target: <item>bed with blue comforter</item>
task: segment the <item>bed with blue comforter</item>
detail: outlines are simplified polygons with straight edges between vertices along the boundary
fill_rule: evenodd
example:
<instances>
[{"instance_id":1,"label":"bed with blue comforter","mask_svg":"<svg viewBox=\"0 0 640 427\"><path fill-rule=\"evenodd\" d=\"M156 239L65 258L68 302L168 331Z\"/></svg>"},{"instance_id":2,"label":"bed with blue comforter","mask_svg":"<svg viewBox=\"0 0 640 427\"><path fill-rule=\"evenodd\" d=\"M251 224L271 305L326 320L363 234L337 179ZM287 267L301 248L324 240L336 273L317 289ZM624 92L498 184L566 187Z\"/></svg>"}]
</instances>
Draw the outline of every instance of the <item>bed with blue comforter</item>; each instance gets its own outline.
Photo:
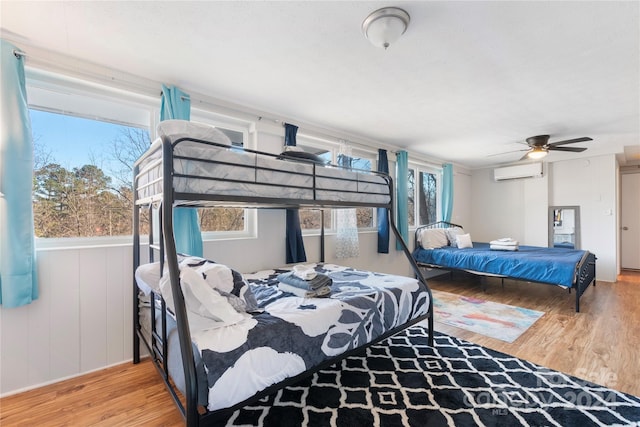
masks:
<instances>
[{"instance_id":1,"label":"bed with blue comforter","mask_svg":"<svg viewBox=\"0 0 640 427\"><path fill-rule=\"evenodd\" d=\"M422 230L426 228L446 228L462 227L458 225L441 221L436 223L421 227L416 230L416 243L413 253L413 257L419 265L435 268L441 268L453 270L462 270L480 275L489 275L526 281L556 285L576 291L576 311L579 311L579 298L591 283L595 284L595 255L589 251L554 247L520 246L514 251L492 250L489 243L473 242L473 247L461 249L457 247L448 245L436 248L423 248L419 242L419 237Z\"/></svg>"}]
</instances>

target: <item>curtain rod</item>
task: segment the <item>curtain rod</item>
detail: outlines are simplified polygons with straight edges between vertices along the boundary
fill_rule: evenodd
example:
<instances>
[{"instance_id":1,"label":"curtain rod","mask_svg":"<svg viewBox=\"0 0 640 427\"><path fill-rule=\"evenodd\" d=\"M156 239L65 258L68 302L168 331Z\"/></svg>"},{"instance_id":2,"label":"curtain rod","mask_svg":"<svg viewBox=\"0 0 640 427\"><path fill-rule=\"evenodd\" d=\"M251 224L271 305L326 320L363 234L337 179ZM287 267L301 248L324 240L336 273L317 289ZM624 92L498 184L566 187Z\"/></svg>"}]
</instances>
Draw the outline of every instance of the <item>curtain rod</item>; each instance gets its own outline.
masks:
<instances>
[{"instance_id":1,"label":"curtain rod","mask_svg":"<svg viewBox=\"0 0 640 427\"><path fill-rule=\"evenodd\" d=\"M13 53L16 58L24 57L22 58L24 58L28 56L24 51L17 49L13 49Z\"/></svg>"}]
</instances>

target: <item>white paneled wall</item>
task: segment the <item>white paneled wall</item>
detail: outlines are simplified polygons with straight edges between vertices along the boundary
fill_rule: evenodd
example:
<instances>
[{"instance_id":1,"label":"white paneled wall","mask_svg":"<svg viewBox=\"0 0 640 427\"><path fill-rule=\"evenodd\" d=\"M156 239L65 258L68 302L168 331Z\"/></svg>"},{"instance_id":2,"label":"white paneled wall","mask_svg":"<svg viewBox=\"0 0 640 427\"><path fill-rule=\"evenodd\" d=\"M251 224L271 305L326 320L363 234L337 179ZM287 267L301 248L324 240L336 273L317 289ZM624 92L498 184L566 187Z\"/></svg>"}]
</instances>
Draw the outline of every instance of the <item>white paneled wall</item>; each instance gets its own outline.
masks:
<instances>
[{"instance_id":1,"label":"white paneled wall","mask_svg":"<svg viewBox=\"0 0 640 427\"><path fill-rule=\"evenodd\" d=\"M132 265L131 246L123 246L79 249L44 250L37 252L40 295L38 300L27 306L10 309L0 308L0 393L5 394L113 365L131 359L132 350L132 327Z\"/></svg>"}]
</instances>

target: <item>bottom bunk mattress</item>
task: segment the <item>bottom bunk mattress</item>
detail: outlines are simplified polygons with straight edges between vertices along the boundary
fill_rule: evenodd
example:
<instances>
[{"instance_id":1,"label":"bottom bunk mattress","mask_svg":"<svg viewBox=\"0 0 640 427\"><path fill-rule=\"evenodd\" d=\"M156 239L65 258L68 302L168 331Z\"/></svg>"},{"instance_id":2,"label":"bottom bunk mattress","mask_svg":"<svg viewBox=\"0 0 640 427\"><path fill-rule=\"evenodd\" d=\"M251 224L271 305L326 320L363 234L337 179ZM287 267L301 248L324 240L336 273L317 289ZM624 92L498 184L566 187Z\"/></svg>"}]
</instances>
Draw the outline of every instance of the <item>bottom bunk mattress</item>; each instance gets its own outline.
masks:
<instances>
[{"instance_id":1,"label":"bottom bunk mattress","mask_svg":"<svg viewBox=\"0 0 640 427\"><path fill-rule=\"evenodd\" d=\"M576 280L577 268L586 256L593 256L589 251L530 246L519 246L518 251L510 251L492 250L489 243L483 243L473 242L473 248L459 248L448 246L432 249L425 249L419 246L413 253L414 259L419 263L437 267L467 270L476 273L497 275L517 279L558 285L569 288L573 286Z\"/></svg>"},{"instance_id":2,"label":"bottom bunk mattress","mask_svg":"<svg viewBox=\"0 0 640 427\"><path fill-rule=\"evenodd\" d=\"M269 270L244 275L244 280L258 305L232 324L215 322L208 327L200 323L196 331L192 326L191 334L194 345L197 368L207 379L199 378L199 391L203 392L202 381L206 381L206 395L198 400L211 411L230 407L252 397L269 386L303 373L330 359L371 342L387 332L400 327L427 314L429 306L429 294L425 286L413 278L362 271L331 264L309 264L312 269L331 278L331 293L327 297L304 298L282 290L277 276L287 272L288 268ZM169 368L177 384L183 384L181 367L174 362ZM169 338L169 352L179 352L177 335Z\"/></svg>"}]
</instances>

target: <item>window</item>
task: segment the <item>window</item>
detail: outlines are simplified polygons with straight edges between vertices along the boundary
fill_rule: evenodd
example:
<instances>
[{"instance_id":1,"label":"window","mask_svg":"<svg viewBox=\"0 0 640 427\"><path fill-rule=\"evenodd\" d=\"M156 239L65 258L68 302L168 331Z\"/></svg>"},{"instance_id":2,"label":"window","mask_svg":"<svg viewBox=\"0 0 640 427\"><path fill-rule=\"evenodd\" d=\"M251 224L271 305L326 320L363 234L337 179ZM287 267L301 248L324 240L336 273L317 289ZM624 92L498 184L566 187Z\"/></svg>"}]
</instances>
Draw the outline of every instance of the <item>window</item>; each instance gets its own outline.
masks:
<instances>
[{"instance_id":1,"label":"window","mask_svg":"<svg viewBox=\"0 0 640 427\"><path fill-rule=\"evenodd\" d=\"M433 173L420 171L419 175L418 200L418 209L419 221L418 225L428 224L437 221L437 182L436 175Z\"/></svg>"},{"instance_id":2,"label":"window","mask_svg":"<svg viewBox=\"0 0 640 427\"><path fill-rule=\"evenodd\" d=\"M255 220L255 210L251 209L218 207L213 208L200 208L198 211L200 222L200 228L203 233L203 239L211 239L217 236L228 235L253 235ZM248 135L248 128L247 124L240 121L231 121L227 118L226 120L212 113L199 110L192 110L191 117L191 121L197 122L215 127L229 137L230 145L241 149L247 145Z\"/></svg>"},{"instance_id":3,"label":"window","mask_svg":"<svg viewBox=\"0 0 640 427\"><path fill-rule=\"evenodd\" d=\"M414 169L408 168L408 187L407 191L408 195L408 205L407 209L408 219L408 224L411 228L416 226L415 219L415 173Z\"/></svg>"},{"instance_id":4,"label":"window","mask_svg":"<svg viewBox=\"0 0 640 427\"><path fill-rule=\"evenodd\" d=\"M431 223L437 221L439 209L439 181L440 173L432 169L418 165L410 165L408 172L408 222L410 227L415 227Z\"/></svg>"},{"instance_id":5,"label":"window","mask_svg":"<svg viewBox=\"0 0 640 427\"><path fill-rule=\"evenodd\" d=\"M96 244L129 242L130 238L100 241L99 237L128 236L132 235L132 167L134 162L149 146L154 136L150 131L154 126L159 102L157 98L118 91L68 78L27 69L27 87L34 140L34 181L33 194L35 235L44 247L73 244ZM201 228L205 239L255 235L255 210L213 208L200 211ZM249 139L250 122L192 108L192 120L216 126L231 139L232 145L244 147ZM142 212L141 219L144 228L146 214ZM76 238L73 242L55 238ZM91 238L86 242L77 238Z\"/></svg>"},{"instance_id":6,"label":"window","mask_svg":"<svg viewBox=\"0 0 640 427\"><path fill-rule=\"evenodd\" d=\"M323 141L322 144L304 137L299 136L298 139L297 147L307 152L314 153L330 163L361 170L371 170L375 160L366 153L353 150L354 155L349 157L336 154L334 159L334 153L337 152L338 146L327 141ZM332 221L333 217L332 213L333 209L323 209L325 210L303 208L299 210L300 224L303 231L310 232L319 230L321 226L321 212L324 212L324 225L325 229L336 229ZM357 208L356 210L358 229L371 229L375 227L375 209L371 208ZM331 149L325 148L331 143Z\"/></svg>"},{"instance_id":7,"label":"window","mask_svg":"<svg viewBox=\"0 0 640 427\"><path fill-rule=\"evenodd\" d=\"M373 160L369 158L352 156L353 157L338 155L338 165L355 169L371 171ZM374 208L357 208L356 211L358 229L365 228L374 228Z\"/></svg>"},{"instance_id":8,"label":"window","mask_svg":"<svg viewBox=\"0 0 640 427\"><path fill-rule=\"evenodd\" d=\"M116 236L132 235L132 175L131 164L149 145L149 132L145 129L75 116L31 109L32 130L34 138L34 180L33 199L35 236L43 238Z\"/></svg>"},{"instance_id":9,"label":"window","mask_svg":"<svg viewBox=\"0 0 640 427\"><path fill-rule=\"evenodd\" d=\"M300 226L303 231L316 231L321 229L323 218L324 220L324 229L332 229L332 209L319 209L301 208L299 210ZM333 163L333 152L316 144L311 141L307 141L302 138L298 137L298 142L296 146L306 152L309 152L317 155L328 163Z\"/></svg>"}]
</instances>

